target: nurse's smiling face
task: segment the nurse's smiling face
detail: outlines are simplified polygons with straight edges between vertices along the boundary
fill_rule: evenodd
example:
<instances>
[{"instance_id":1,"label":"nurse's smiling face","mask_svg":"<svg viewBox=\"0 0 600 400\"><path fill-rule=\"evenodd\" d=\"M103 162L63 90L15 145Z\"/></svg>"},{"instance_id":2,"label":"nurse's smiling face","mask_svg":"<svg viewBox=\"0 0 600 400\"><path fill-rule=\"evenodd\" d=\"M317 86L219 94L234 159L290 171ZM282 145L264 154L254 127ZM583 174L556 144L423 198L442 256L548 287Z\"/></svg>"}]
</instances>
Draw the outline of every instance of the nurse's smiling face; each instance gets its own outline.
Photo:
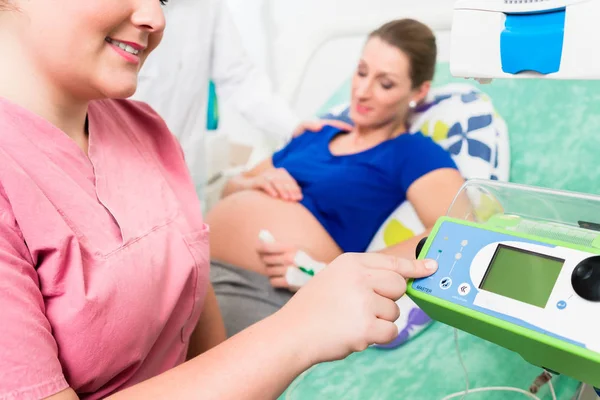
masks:
<instances>
[{"instance_id":1,"label":"nurse's smiling face","mask_svg":"<svg viewBox=\"0 0 600 400\"><path fill-rule=\"evenodd\" d=\"M16 9L1 12L12 14L8 20L14 23L13 33L25 57L30 60L40 74L36 79L43 79L59 90L66 90L73 98L84 100L99 98L120 98L129 97L135 92L139 70L150 53L160 43L165 25L162 8L166 1L154 0L63 0L59 1L39 0L0 0L3 4Z\"/></svg>"}]
</instances>

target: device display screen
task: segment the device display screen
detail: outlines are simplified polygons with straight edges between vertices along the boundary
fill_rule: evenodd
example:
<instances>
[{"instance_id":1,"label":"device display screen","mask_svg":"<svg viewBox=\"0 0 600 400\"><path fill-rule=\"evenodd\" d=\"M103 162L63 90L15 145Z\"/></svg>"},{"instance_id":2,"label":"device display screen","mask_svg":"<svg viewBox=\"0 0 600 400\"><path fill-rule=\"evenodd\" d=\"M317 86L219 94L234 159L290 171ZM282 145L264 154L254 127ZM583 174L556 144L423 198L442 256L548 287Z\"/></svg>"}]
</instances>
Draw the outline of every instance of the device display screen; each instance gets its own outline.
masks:
<instances>
[{"instance_id":1,"label":"device display screen","mask_svg":"<svg viewBox=\"0 0 600 400\"><path fill-rule=\"evenodd\" d=\"M563 259L557 258L499 244L480 286L481 289L536 306L544 308L549 298L564 263Z\"/></svg>"}]
</instances>

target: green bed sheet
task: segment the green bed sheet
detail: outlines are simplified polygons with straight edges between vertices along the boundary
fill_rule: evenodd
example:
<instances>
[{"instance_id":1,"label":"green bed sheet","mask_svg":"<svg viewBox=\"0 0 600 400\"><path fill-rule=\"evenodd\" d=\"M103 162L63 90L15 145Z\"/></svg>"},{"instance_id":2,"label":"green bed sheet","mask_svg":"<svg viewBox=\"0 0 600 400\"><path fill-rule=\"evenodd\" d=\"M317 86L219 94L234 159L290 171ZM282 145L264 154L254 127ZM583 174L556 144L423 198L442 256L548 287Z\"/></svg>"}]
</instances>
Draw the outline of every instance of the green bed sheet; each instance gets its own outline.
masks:
<instances>
[{"instance_id":1,"label":"green bed sheet","mask_svg":"<svg viewBox=\"0 0 600 400\"><path fill-rule=\"evenodd\" d=\"M441 323L435 323L403 346L392 350L372 348L360 353L356 353L344 360L318 365L299 377L280 398L288 400L322 399L367 400L440 400L448 395L465 389L465 375L456 352L453 329ZM511 386L527 390L541 370L527 363L517 354L463 332L458 332L458 343L469 377L470 387ZM553 381L558 400L571 399L578 388L578 382L563 376L558 376ZM525 395L514 392L484 392L468 394L467 400L495 400L528 399ZM545 385L537 395L544 400L551 399L549 388Z\"/></svg>"}]
</instances>

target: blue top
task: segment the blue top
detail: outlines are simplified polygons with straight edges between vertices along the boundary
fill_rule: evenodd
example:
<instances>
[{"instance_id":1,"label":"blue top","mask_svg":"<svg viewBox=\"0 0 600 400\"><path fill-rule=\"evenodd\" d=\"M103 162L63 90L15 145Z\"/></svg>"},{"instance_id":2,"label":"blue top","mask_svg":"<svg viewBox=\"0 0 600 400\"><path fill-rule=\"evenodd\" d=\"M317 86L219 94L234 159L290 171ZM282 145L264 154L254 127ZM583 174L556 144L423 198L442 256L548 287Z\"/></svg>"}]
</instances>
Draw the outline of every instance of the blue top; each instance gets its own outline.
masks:
<instances>
[{"instance_id":1,"label":"blue top","mask_svg":"<svg viewBox=\"0 0 600 400\"><path fill-rule=\"evenodd\" d=\"M354 154L337 156L332 154L329 148L330 141L338 134L345 134L336 128L327 125L321 132L306 132L295 138L286 146L274 154L272 160L275 167L285 169L298 182L303 194L302 204L313 214L344 252L364 252L380 227L396 208L406 200L407 190L415 180L434 170L442 168L457 168L450 155L430 138L420 133L411 134L405 133L367 150Z\"/></svg>"}]
</instances>

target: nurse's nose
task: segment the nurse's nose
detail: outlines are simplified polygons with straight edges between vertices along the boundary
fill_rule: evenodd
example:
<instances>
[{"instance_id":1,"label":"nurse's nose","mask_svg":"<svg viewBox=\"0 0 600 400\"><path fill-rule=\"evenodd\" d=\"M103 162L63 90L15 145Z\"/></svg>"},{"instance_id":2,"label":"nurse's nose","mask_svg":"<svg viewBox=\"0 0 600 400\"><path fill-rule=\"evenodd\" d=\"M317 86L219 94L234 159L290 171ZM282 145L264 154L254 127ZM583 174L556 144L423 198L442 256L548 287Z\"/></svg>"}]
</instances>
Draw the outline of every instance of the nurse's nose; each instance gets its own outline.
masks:
<instances>
[{"instance_id":1,"label":"nurse's nose","mask_svg":"<svg viewBox=\"0 0 600 400\"><path fill-rule=\"evenodd\" d=\"M132 23L138 28L151 33L161 33L164 31L166 22L160 0L142 0L137 2L137 4L133 11L131 18Z\"/></svg>"}]
</instances>

